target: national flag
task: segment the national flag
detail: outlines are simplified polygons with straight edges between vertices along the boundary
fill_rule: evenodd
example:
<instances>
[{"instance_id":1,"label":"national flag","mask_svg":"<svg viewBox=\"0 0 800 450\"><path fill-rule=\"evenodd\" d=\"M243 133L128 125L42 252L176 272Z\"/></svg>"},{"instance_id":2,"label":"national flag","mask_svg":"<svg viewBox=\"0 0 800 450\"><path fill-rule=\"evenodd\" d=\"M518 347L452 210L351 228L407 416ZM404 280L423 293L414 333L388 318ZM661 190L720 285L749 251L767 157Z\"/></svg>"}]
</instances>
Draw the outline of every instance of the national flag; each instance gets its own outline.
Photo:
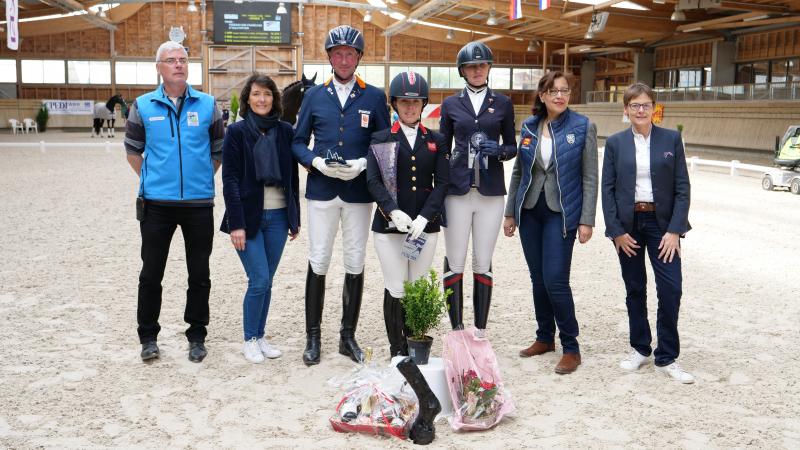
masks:
<instances>
[{"instance_id":1,"label":"national flag","mask_svg":"<svg viewBox=\"0 0 800 450\"><path fill-rule=\"evenodd\" d=\"M539 9L543 11L544 10L548 9L551 5L551 4L550 0L539 0Z\"/></svg>"},{"instance_id":2,"label":"national flag","mask_svg":"<svg viewBox=\"0 0 800 450\"><path fill-rule=\"evenodd\" d=\"M522 9L521 0L510 0L509 7L509 20L514 20L522 18Z\"/></svg>"}]
</instances>

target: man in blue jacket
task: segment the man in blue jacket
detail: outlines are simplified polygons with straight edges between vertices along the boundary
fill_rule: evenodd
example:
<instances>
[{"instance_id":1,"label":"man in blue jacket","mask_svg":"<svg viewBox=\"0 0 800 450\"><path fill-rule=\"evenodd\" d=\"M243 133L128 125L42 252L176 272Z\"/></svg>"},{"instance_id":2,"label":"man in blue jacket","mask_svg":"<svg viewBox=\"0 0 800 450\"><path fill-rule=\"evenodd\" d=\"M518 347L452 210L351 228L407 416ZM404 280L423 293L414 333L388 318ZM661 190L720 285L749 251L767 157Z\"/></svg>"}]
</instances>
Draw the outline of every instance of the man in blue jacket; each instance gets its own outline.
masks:
<instances>
[{"instance_id":1,"label":"man in blue jacket","mask_svg":"<svg viewBox=\"0 0 800 450\"><path fill-rule=\"evenodd\" d=\"M292 150L299 162L309 170L306 188L310 248L305 297L307 343L302 359L306 365L318 364L320 360L321 319L325 292L325 278L330 262L334 240L341 222L344 263L346 273L343 288L343 309L340 333L339 352L356 361L362 360L363 354L355 339L355 334L363 292L365 251L368 237L372 202L366 183L366 157L372 132L390 127L385 92L367 84L354 74L364 51L364 37L359 31L349 26L340 26L331 30L326 38L325 46L334 75L323 84L313 87L305 94L299 113ZM308 148L311 134L314 134L314 148Z\"/></svg>"},{"instance_id":2,"label":"man in blue jacket","mask_svg":"<svg viewBox=\"0 0 800 450\"><path fill-rule=\"evenodd\" d=\"M186 334L189 344L189 359L194 362L201 362L207 354L204 344L209 317L209 301L210 285L209 264L214 230L213 223L214 175L220 164L224 132L222 116L212 96L195 91L188 84L188 55L182 46L174 42L166 42L159 47L156 55L157 69L164 82L156 90L138 97L131 109L126 126L125 146L129 163L139 178L137 217L140 221L142 269L139 278L137 316L139 340L142 345L141 358L145 361L160 357L156 340L161 327L158 322L162 299L162 282L172 236L179 225L184 238L188 273L188 288L184 319L189 325Z\"/></svg>"}]
</instances>

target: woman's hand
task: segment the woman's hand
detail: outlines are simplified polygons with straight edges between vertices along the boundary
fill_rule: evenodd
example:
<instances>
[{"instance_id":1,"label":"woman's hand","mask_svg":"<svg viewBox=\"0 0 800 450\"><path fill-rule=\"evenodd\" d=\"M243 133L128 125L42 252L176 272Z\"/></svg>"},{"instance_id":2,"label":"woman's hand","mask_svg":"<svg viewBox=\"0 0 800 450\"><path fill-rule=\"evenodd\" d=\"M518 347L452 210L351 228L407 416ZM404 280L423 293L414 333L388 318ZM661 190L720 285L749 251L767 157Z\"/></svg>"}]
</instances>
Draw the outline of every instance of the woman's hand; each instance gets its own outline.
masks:
<instances>
[{"instance_id":1,"label":"woman's hand","mask_svg":"<svg viewBox=\"0 0 800 450\"><path fill-rule=\"evenodd\" d=\"M677 253L678 257L681 257L680 240L679 234L667 232L662 238L658 248L660 251L658 257L660 259L665 263L672 263L675 254Z\"/></svg>"},{"instance_id":2,"label":"woman's hand","mask_svg":"<svg viewBox=\"0 0 800 450\"><path fill-rule=\"evenodd\" d=\"M580 224L578 228L578 238L580 243L583 244L587 243L591 239L593 231L593 227L588 225Z\"/></svg>"},{"instance_id":3,"label":"woman's hand","mask_svg":"<svg viewBox=\"0 0 800 450\"><path fill-rule=\"evenodd\" d=\"M503 232L506 237L513 237L516 229L516 223L514 217L505 217L503 224Z\"/></svg>"},{"instance_id":4,"label":"woman's hand","mask_svg":"<svg viewBox=\"0 0 800 450\"><path fill-rule=\"evenodd\" d=\"M231 230L230 235L231 241L235 249L239 251L245 251L246 233L244 229Z\"/></svg>"},{"instance_id":5,"label":"woman's hand","mask_svg":"<svg viewBox=\"0 0 800 450\"><path fill-rule=\"evenodd\" d=\"M289 241L294 241L299 235L300 231L300 227L298 224L297 232L293 233L292 232L290 229L288 235L289 237Z\"/></svg>"},{"instance_id":6,"label":"woman's hand","mask_svg":"<svg viewBox=\"0 0 800 450\"><path fill-rule=\"evenodd\" d=\"M635 239L634 239L627 233L622 235L614 238L614 242L618 255L622 251L629 257L636 256L636 249L640 248Z\"/></svg>"}]
</instances>

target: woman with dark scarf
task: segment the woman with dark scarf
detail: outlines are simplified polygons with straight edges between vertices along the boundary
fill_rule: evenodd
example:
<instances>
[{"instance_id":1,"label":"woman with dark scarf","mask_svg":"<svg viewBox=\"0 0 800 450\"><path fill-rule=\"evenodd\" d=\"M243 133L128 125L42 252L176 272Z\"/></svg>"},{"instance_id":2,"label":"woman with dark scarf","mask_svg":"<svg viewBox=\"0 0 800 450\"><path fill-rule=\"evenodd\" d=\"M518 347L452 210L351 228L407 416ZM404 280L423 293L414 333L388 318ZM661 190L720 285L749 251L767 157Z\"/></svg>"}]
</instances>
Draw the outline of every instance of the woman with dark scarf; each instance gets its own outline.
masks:
<instances>
[{"instance_id":1,"label":"woman with dark scarf","mask_svg":"<svg viewBox=\"0 0 800 450\"><path fill-rule=\"evenodd\" d=\"M223 146L223 192L226 209L221 226L221 231L228 233L247 274L248 286L243 302L244 356L251 363L261 363L266 358L278 358L281 354L280 350L269 344L265 337L265 325L271 298L271 286L288 236L293 241L300 229L299 182L298 168L291 150L293 131L291 124L279 120L281 113L280 93L274 81L265 75L254 74L246 82L240 97L242 101L239 113L244 119L228 126Z\"/></svg>"}]
</instances>

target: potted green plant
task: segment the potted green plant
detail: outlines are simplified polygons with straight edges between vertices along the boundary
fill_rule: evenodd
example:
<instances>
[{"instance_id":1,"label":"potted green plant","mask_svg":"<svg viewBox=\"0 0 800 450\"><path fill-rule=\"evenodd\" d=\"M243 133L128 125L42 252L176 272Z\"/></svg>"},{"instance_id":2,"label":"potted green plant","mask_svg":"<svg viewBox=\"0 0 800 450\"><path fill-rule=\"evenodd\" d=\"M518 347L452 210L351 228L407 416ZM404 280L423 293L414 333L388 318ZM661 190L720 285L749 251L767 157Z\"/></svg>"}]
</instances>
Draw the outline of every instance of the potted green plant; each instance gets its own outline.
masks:
<instances>
[{"instance_id":1,"label":"potted green plant","mask_svg":"<svg viewBox=\"0 0 800 450\"><path fill-rule=\"evenodd\" d=\"M36 120L37 126L38 131L42 132L46 132L48 120L49 120L49 112L47 106L43 103L37 113L35 120Z\"/></svg>"},{"instance_id":2,"label":"potted green plant","mask_svg":"<svg viewBox=\"0 0 800 450\"><path fill-rule=\"evenodd\" d=\"M682 135L683 129L684 129L684 125L682 124L677 124L676 127L678 132Z\"/></svg>"},{"instance_id":3,"label":"potted green plant","mask_svg":"<svg viewBox=\"0 0 800 450\"><path fill-rule=\"evenodd\" d=\"M229 123L233 123L236 122L239 110L239 101L237 93L233 93L231 97L230 108L230 119Z\"/></svg>"},{"instance_id":4,"label":"potted green plant","mask_svg":"<svg viewBox=\"0 0 800 450\"><path fill-rule=\"evenodd\" d=\"M452 293L451 288L442 293L435 271L431 269L428 277L422 277L412 282L404 281L404 295L401 301L405 314L405 324L411 333L407 338L409 350L409 355L417 365L427 364L433 340L427 333L438 324L446 308L446 296Z\"/></svg>"}]
</instances>

